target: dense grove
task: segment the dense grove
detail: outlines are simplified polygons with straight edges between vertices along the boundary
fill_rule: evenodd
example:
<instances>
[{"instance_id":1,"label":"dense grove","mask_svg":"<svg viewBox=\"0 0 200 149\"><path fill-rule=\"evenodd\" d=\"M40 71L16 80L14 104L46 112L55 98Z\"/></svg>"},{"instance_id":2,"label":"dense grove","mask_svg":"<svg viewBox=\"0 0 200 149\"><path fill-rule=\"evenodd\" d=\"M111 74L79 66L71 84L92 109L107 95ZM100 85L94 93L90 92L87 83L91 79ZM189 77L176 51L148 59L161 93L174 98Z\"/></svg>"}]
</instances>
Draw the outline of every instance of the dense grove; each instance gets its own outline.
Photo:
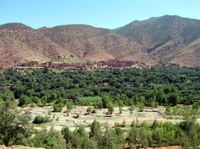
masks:
<instances>
[{"instance_id":1,"label":"dense grove","mask_svg":"<svg viewBox=\"0 0 200 149\"><path fill-rule=\"evenodd\" d=\"M0 75L0 79L1 85L11 83L10 89L13 93L15 98L20 100L19 106L28 104L32 102L38 104L45 104L57 101L57 100L68 99L74 103L87 105L94 104L100 104L97 106L102 106L102 98L106 97L116 105L120 104L129 106L134 104L136 105L141 103L147 106L167 105L174 106L179 103L184 104L192 104L200 100L200 68L176 68L176 69L156 67L149 69L139 69L135 68L131 69L101 69L93 71L89 71L80 69L69 69L62 71L57 71L51 70L45 67L44 69L35 69L32 71L26 71L22 73L18 72L14 69L10 68L5 72Z\"/></svg>"},{"instance_id":2,"label":"dense grove","mask_svg":"<svg viewBox=\"0 0 200 149\"><path fill-rule=\"evenodd\" d=\"M0 144L9 145L19 144L23 145L58 149L62 148L75 149L86 149L90 148L95 149L133 149L141 146L145 148L149 147L173 145L180 145L187 149L188 148L196 149L200 144L200 126L192 115L199 109L200 91L200 68L165 68L156 66L150 69L110 69L110 68L91 71L87 71L83 69L69 69L61 71L48 69L46 66L44 69L35 69L32 71L19 72L12 68L0 74L0 80L1 84L0 91ZM88 133L83 126L79 126L72 132L67 126L62 128L61 135L53 129L49 131L45 130L39 131L35 131L30 123L30 116L27 114L20 114L16 107L16 99L18 102L18 106L35 105L41 106L52 105L55 112L61 111L62 107L66 106L68 110L72 109L74 104L79 105L89 105L87 112L93 112L90 106L95 106L95 108L107 108L111 114L113 110L113 106L117 106L122 107L126 105L131 107L136 106L140 108L147 106L155 107L160 105L166 107L166 113L171 115L174 110L173 115L179 114L176 107L177 104L193 104L192 110L188 109L181 111L193 111L188 116L186 113L184 121L175 124L170 122L159 122L156 120L151 124L145 123L138 123L136 118L131 125L127 125L124 120L121 125L116 123L114 128L110 128L105 124L101 124L95 120L89 127ZM52 120L47 117L37 116L33 122L34 124L46 123Z\"/></svg>"}]
</instances>

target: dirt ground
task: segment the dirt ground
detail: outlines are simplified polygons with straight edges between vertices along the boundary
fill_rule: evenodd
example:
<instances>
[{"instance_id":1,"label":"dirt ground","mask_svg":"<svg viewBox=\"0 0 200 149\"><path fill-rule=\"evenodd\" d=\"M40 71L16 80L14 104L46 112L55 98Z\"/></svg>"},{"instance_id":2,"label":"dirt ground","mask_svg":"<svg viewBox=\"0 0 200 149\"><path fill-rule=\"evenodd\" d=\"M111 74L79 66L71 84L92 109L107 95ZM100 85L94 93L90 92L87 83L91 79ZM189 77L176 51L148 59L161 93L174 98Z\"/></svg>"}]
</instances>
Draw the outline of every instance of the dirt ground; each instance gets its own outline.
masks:
<instances>
[{"instance_id":1,"label":"dirt ground","mask_svg":"<svg viewBox=\"0 0 200 149\"><path fill-rule=\"evenodd\" d=\"M90 131L88 126L95 120L96 120L103 124L108 124L108 126L112 128L116 122L117 123L121 124L125 119L126 124L129 125L134 121L142 122L145 121L148 123L152 123L155 119L163 122L170 121L174 123L180 122L182 120L180 119L166 119L162 113L163 113L164 109L152 109L148 108L143 111L144 112L139 112L137 109L131 112L130 113L129 107L123 107L122 112L123 113L119 114L119 108L115 107L112 115L107 115L108 109L96 109L96 113L89 113L88 115L87 111L86 113L88 106L76 106L72 111L71 109L70 113L66 113L66 109L64 107L62 111L63 112L53 112L53 108L50 106L48 106L44 107L38 107L30 108L32 107L20 108L23 114L24 113L28 113L32 116L32 120L38 115L44 116L48 116L54 120L51 122L40 125L33 126L37 129L43 129L41 128L50 129L52 126L54 130L60 131L65 126L69 127L71 131L75 130L79 125L84 125L86 130L86 131ZM163 147L151 148L154 149L181 149L181 147L177 146L170 146L168 147ZM15 148L18 149L30 149L28 148ZM200 122L199 118L196 120ZM10 149L12 148L7 148Z\"/></svg>"},{"instance_id":2,"label":"dirt ground","mask_svg":"<svg viewBox=\"0 0 200 149\"><path fill-rule=\"evenodd\" d=\"M38 115L44 116L48 116L54 120L52 122L40 125L35 125L36 130L37 129L41 129L43 127L49 129L52 127L56 130L61 131L62 127L66 126L73 130L79 125L84 125L85 127L86 125L86 130L89 129L87 126L89 125L95 120L99 121L99 122L104 124L108 123L108 126L113 127L115 123L120 123L120 124L125 120L126 124L129 125L134 121L142 122L145 121L148 123L152 123L155 119L162 122L169 121L173 122L174 123L179 122L181 121L177 119L175 120L170 120L165 118L161 113L162 110L158 109L145 109L144 112L140 112L137 110L132 111L132 114L130 111L128 107L123 107L122 112L123 113L119 114L119 108L117 107L114 108L114 111L112 115L107 115L108 109L96 109L96 113L93 113L87 114L86 109L87 111L88 106L76 106L70 113L66 113L66 109L64 107L62 111L63 112L53 112L53 110L51 106L47 106L45 107L36 107L32 108L28 107L20 109L23 113L25 112L31 114L32 120Z\"/></svg>"}]
</instances>

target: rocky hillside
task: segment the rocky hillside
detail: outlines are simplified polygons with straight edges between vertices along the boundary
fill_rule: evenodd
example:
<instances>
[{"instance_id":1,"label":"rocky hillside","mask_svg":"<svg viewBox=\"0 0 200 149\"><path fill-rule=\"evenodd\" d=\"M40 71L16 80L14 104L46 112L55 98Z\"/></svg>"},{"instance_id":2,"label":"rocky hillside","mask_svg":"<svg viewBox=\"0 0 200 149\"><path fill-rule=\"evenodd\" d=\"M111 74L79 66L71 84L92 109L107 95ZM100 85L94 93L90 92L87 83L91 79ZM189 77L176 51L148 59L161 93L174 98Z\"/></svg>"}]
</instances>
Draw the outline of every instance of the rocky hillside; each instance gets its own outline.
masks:
<instances>
[{"instance_id":1,"label":"rocky hillside","mask_svg":"<svg viewBox=\"0 0 200 149\"><path fill-rule=\"evenodd\" d=\"M68 25L64 26L59 26L51 28L43 28L38 30L55 43L60 45L63 48L68 50L72 53L77 57L81 59L88 60L97 61L113 59L127 59L127 57L131 55L131 59L140 61L142 57L147 58L148 56L146 50L143 45L140 44L134 41L133 39L124 37L111 31L107 29L97 28L91 27L93 26L81 25Z\"/></svg>"},{"instance_id":2,"label":"rocky hillside","mask_svg":"<svg viewBox=\"0 0 200 149\"><path fill-rule=\"evenodd\" d=\"M17 23L12 23L0 25L0 68L16 66L22 63L26 63L30 61L45 62L69 62L69 58L71 63L79 62L87 60L92 61L104 61L113 59L117 60L130 61L142 63L149 65L153 65L161 62L164 63L175 63L184 66L200 66L200 21L194 19L182 18L178 16L165 16L161 17L154 17L144 21L134 21L124 26L111 31L111 30L84 25L65 25L48 28L44 27L36 30L23 24Z\"/></svg>"},{"instance_id":3,"label":"rocky hillside","mask_svg":"<svg viewBox=\"0 0 200 149\"><path fill-rule=\"evenodd\" d=\"M200 20L190 19L186 18L182 18L178 16L162 16L164 17L151 18L147 20L143 21L134 21L123 27L113 30L117 33L126 37L132 38L137 42L145 46L148 52L152 59L153 59L157 62L176 62L182 65L195 66L200 66L198 61L200 60L196 61L199 56L200 48Z\"/></svg>"},{"instance_id":4,"label":"rocky hillside","mask_svg":"<svg viewBox=\"0 0 200 149\"><path fill-rule=\"evenodd\" d=\"M122 36L107 29L95 28L90 26L82 25L73 25L59 26L51 28L45 28L45 27L35 30L25 25L17 23L9 23L11 24L0 25L0 57L1 67L5 67L16 66L21 63L25 63L28 61L33 61L44 62L53 61L62 62L63 58L70 58L82 60L97 61L107 60L114 59L120 60L121 59L127 59L135 61L141 61L141 59L145 59L146 63L154 63L149 57L144 46L136 42L132 39L127 38Z\"/></svg>"},{"instance_id":5,"label":"rocky hillside","mask_svg":"<svg viewBox=\"0 0 200 149\"><path fill-rule=\"evenodd\" d=\"M42 62L40 61L48 61L54 59L58 59L56 58L60 55L70 55L72 54L68 51L63 49L60 45L54 43L49 39L39 32L25 25L17 23L13 23L11 24L7 24L0 26L0 57L1 67L7 66L14 66L20 63L23 63L30 60Z\"/></svg>"}]
</instances>

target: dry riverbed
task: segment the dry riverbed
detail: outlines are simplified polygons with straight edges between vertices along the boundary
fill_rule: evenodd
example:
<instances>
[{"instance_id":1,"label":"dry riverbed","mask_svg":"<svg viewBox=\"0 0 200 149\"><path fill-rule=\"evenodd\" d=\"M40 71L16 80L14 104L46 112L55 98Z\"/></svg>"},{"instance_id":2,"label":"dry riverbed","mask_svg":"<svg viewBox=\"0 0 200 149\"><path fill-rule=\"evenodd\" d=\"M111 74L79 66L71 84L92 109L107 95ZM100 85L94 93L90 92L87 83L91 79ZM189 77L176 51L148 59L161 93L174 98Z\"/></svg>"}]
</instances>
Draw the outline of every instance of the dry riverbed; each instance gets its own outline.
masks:
<instances>
[{"instance_id":1,"label":"dry riverbed","mask_svg":"<svg viewBox=\"0 0 200 149\"><path fill-rule=\"evenodd\" d=\"M120 123L120 124L125 120L126 124L129 125L134 121L142 122L145 121L149 123L152 123L155 119L159 121L167 121L178 122L181 120L171 120L164 118L160 111L164 110L162 109L145 109L145 112L140 112L137 110L132 111L132 114L130 111L128 107L123 107L122 112L123 113L119 114L119 108L115 106L113 114L109 115L107 114L108 110L106 109L96 109L96 113L92 113L88 114L86 111L88 107L89 106L76 106L76 108L72 109L70 113L66 113L66 109L64 107L62 111L63 112L53 112L53 108L51 106L47 106L45 107L35 107L31 108L31 107L20 108L21 111L24 112L30 113L32 120L38 115L43 116L48 116L53 119L53 120L54 121L39 125L35 125L35 128L40 129L43 127L49 129L52 127L56 130L61 131L62 127L67 126L72 130L74 130L78 125L82 125L86 126L86 130L87 130L87 126L91 124L94 120L96 120L103 124L107 123L110 127L113 127L115 123Z\"/></svg>"}]
</instances>

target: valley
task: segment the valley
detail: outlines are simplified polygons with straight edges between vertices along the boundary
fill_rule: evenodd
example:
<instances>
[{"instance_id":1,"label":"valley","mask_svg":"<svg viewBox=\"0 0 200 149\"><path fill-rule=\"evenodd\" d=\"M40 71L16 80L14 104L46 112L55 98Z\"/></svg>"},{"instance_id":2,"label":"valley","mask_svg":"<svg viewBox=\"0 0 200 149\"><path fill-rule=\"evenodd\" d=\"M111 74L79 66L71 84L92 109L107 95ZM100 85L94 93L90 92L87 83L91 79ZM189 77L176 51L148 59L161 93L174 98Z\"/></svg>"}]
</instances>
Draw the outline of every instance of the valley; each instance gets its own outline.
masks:
<instances>
[{"instance_id":1,"label":"valley","mask_svg":"<svg viewBox=\"0 0 200 149\"><path fill-rule=\"evenodd\" d=\"M112 30L103 28L99 28L88 25L61 25L49 28L45 27L34 29L22 23L11 23L0 25L0 143L9 146L18 145L48 148L89 149L128 149L151 148L158 149L162 148L175 149L180 147L196 149L200 144L200 67L200 20L167 15L159 17L155 17L142 21L134 21L124 26Z\"/></svg>"}]
</instances>

